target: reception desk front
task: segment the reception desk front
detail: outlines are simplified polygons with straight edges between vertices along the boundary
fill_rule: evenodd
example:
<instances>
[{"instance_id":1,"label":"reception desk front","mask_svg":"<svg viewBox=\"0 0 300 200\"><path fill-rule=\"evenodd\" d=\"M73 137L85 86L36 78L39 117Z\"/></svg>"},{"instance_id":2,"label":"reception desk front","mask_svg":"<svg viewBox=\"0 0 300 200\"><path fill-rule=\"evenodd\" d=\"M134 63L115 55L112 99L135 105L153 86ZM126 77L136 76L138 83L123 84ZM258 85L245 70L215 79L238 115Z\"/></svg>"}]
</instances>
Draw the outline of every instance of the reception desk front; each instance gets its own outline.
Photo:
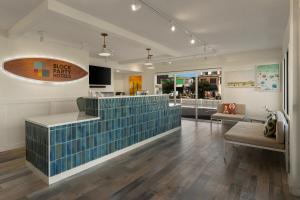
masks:
<instances>
[{"instance_id":1,"label":"reception desk front","mask_svg":"<svg viewBox=\"0 0 300 200\"><path fill-rule=\"evenodd\" d=\"M86 98L86 109L85 113L71 113L30 118L26 120L26 164L46 182L51 184L78 173L107 160L122 154L149 142L181 129L181 106L169 104L168 96L162 95L154 95L152 96L120 97L94 98Z\"/></svg>"}]
</instances>

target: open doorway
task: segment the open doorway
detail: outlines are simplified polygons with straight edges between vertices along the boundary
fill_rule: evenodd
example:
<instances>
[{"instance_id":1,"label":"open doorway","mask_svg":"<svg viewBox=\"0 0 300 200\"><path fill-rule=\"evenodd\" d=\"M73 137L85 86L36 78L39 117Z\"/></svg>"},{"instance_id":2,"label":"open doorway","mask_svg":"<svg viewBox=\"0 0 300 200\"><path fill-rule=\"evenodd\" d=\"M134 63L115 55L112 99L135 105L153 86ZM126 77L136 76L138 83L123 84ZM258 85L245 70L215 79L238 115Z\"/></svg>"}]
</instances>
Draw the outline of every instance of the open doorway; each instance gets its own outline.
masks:
<instances>
[{"instance_id":1,"label":"open doorway","mask_svg":"<svg viewBox=\"0 0 300 200\"><path fill-rule=\"evenodd\" d=\"M155 86L157 94L169 94L170 102L175 103L180 103L182 107L182 117L197 119L202 119L206 120L210 119L210 116L216 112L217 105L220 103L222 96L222 91L221 87L222 81L222 73L220 69L205 69L207 70L185 71L180 72L158 73L156 76L156 84Z\"/></svg>"}]
</instances>

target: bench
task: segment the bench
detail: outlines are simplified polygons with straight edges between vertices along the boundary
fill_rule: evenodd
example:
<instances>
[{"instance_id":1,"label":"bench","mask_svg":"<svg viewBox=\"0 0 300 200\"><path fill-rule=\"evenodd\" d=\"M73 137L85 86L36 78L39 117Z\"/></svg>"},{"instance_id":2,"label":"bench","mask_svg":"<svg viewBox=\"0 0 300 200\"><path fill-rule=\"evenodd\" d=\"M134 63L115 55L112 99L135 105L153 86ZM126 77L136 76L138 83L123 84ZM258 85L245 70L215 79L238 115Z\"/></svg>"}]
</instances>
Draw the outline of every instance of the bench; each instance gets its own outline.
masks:
<instances>
[{"instance_id":1,"label":"bench","mask_svg":"<svg viewBox=\"0 0 300 200\"><path fill-rule=\"evenodd\" d=\"M228 144L235 145L239 145L246 146L254 148L263 149L274 151L281 152L285 154L286 166L288 170L288 144L289 140L288 133L288 124L285 118L283 113L277 110L276 138L268 137L264 137L264 128L265 128L264 124L259 123L245 122L242 121L233 126L229 131L224 134L224 160L226 164L227 162L228 149Z\"/></svg>"},{"instance_id":2,"label":"bench","mask_svg":"<svg viewBox=\"0 0 300 200\"><path fill-rule=\"evenodd\" d=\"M236 104L236 114L227 114L223 113L224 109L224 108L223 104L218 104L217 107L217 113L211 115L211 121L210 119L211 127L211 131L212 129L212 122L213 120L228 121L243 121L245 118L246 108L245 104Z\"/></svg>"}]
</instances>

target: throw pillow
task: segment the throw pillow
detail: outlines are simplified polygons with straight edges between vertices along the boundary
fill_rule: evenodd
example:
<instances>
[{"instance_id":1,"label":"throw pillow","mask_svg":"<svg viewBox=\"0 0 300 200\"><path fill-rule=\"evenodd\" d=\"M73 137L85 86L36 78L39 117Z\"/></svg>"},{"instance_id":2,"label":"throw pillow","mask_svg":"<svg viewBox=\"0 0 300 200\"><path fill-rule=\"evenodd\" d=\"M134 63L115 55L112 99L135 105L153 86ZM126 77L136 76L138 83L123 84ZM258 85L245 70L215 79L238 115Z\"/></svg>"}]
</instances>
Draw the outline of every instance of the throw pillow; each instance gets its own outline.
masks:
<instances>
[{"instance_id":1,"label":"throw pillow","mask_svg":"<svg viewBox=\"0 0 300 200\"><path fill-rule=\"evenodd\" d=\"M223 113L226 114L236 114L236 104L234 103L224 103L223 106Z\"/></svg>"},{"instance_id":2,"label":"throw pillow","mask_svg":"<svg viewBox=\"0 0 300 200\"><path fill-rule=\"evenodd\" d=\"M276 137L276 128L277 118L275 114L271 114L273 115L268 116L267 120L265 124L264 136L265 135L267 137Z\"/></svg>"}]
</instances>

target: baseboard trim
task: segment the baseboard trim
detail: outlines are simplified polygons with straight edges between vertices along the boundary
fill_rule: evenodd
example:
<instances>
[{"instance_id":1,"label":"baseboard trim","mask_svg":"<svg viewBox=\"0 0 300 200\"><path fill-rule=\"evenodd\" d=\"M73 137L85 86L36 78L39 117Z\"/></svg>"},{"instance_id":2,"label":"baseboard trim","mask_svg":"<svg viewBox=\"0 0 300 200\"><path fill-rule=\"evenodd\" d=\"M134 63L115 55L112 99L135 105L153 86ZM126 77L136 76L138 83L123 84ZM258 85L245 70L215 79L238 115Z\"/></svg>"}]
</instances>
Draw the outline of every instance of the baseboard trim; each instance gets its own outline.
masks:
<instances>
[{"instance_id":1,"label":"baseboard trim","mask_svg":"<svg viewBox=\"0 0 300 200\"><path fill-rule=\"evenodd\" d=\"M119 156L135 149L152 142L163 137L175 132L179 130L181 130L181 126L180 126L150 138L138 143L134 144L130 146L115 152L102 157L84 164L80 166L73 168L67 171L57 175L50 177L49 177L42 173L39 169L35 168L32 164L27 161L26 162L26 166L31 170L45 182L49 185L56 183L86 170L90 168L100 164L111 159Z\"/></svg>"},{"instance_id":2,"label":"baseboard trim","mask_svg":"<svg viewBox=\"0 0 300 200\"><path fill-rule=\"evenodd\" d=\"M19 143L13 144L12 145L8 145L1 147L0 148L0 152L8 151L11 150L20 148L25 147L25 143L23 142Z\"/></svg>"}]
</instances>

